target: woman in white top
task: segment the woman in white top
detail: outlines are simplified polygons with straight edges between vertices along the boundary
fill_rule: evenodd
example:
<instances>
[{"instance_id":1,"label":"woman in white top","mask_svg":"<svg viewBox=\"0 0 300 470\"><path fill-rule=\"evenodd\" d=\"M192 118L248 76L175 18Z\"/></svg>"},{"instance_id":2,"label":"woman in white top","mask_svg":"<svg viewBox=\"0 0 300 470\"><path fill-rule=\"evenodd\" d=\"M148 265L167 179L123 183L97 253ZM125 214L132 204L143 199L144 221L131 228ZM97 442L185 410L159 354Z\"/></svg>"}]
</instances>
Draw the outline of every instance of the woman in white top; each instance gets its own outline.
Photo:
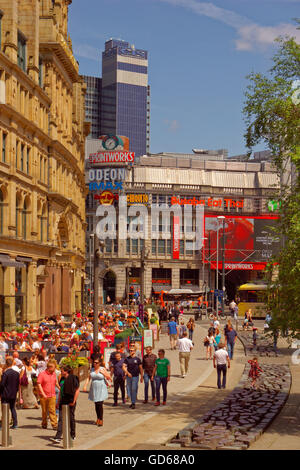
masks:
<instances>
[{"instance_id":1,"label":"woman in white top","mask_svg":"<svg viewBox=\"0 0 300 470\"><path fill-rule=\"evenodd\" d=\"M34 394L34 388L32 378L37 376L36 370L32 367L32 363L26 357L22 360L24 365L21 371L20 375L21 387L20 400L20 404L23 404L23 408L26 409L35 408L39 408L36 398ZM27 377L27 385L23 384L21 378L25 373Z\"/></svg>"},{"instance_id":2,"label":"woman in white top","mask_svg":"<svg viewBox=\"0 0 300 470\"><path fill-rule=\"evenodd\" d=\"M214 334L212 330L210 330L209 329L208 334L205 339L206 353L206 360L211 359L212 359L212 355L214 347L214 344L217 344L215 338L214 339Z\"/></svg>"}]
</instances>

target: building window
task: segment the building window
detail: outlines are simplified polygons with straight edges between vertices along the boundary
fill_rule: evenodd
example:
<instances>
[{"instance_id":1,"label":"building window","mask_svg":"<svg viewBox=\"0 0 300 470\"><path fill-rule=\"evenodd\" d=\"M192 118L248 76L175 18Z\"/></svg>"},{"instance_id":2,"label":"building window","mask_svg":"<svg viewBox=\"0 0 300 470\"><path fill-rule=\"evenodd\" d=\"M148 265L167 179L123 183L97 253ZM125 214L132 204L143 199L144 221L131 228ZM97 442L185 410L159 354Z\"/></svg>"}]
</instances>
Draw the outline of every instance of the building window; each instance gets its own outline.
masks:
<instances>
[{"instance_id":1,"label":"building window","mask_svg":"<svg viewBox=\"0 0 300 470\"><path fill-rule=\"evenodd\" d=\"M20 166L21 171L24 171L24 144L21 144L21 151Z\"/></svg>"},{"instance_id":2,"label":"building window","mask_svg":"<svg viewBox=\"0 0 300 470\"><path fill-rule=\"evenodd\" d=\"M167 241L167 254L170 255L171 253L171 241L169 238Z\"/></svg>"},{"instance_id":3,"label":"building window","mask_svg":"<svg viewBox=\"0 0 300 470\"><path fill-rule=\"evenodd\" d=\"M161 255L165 255L165 240L158 240L158 254Z\"/></svg>"},{"instance_id":4,"label":"building window","mask_svg":"<svg viewBox=\"0 0 300 470\"><path fill-rule=\"evenodd\" d=\"M27 174L29 174L30 160L30 148L27 147L27 155L26 166L26 170Z\"/></svg>"},{"instance_id":5,"label":"building window","mask_svg":"<svg viewBox=\"0 0 300 470\"><path fill-rule=\"evenodd\" d=\"M0 234L4 233L3 232L3 205L4 201L3 194L0 188Z\"/></svg>"},{"instance_id":6,"label":"building window","mask_svg":"<svg viewBox=\"0 0 300 470\"><path fill-rule=\"evenodd\" d=\"M131 250L132 254L137 254L138 252L138 239L132 239L131 242L132 242L131 246Z\"/></svg>"},{"instance_id":7,"label":"building window","mask_svg":"<svg viewBox=\"0 0 300 470\"><path fill-rule=\"evenodd\" d=\"M180 240L180 255L184 255L184 240Z\"/></svg>"},{"instance_id":8,"label":"building window","mask_svg":"<svg viewBox=\"0 0 300 470\"><path fill-rule=\"evenodd\" d=\"M157 241L156 239L152 239L152 254L155 255L156 255L157 248L156 247L156 241Z\"/></svg>"},{"instance_id":9,"label":"building window","mask_svg":"<svg viewBox=\"0 0 300 470\"><path fill-rule=\"evenodd\" d=\"M129 237L126 241L126 253L129 254L130 254L130 241Z\"/></svg>"},{"instance_id":10,"label":"building window","mask_svg":"<svg viewBox=\"0 0 300 470\"><path fill-rule=\"evenodd\" d=\"M22 33L18 32L18 65L25 73L26 71L26 40Z\"/></svg>"},{"instance_id":11,"label":"building window","mask_svg":"<svg viewBox=\"0 0 300 470\"><path fill-rule=\"evenodd\" d=\"M43 87L43 62L41 57L39 57L39 86L42 87Z\"/></svg>"},{"instance_id":12,"label":"building window","mask_svg":"<svg viewBox=\"0 0 300 470\"><path fill-rule=\"evenodd\" d=\"M7 135L6 133L2 133L2 162L6 162L6 147Z\"/></svg>"},{"instance_id":13,"label":"building window","mask_svg":"<svg viewBox=\"0 0 300 470\"><path fill-rule=\"evenodd\" d=\"M26 240L27 234L27 204L25 200L22 212L22 236L24 240Z\"/></svg>"}]
</instances>

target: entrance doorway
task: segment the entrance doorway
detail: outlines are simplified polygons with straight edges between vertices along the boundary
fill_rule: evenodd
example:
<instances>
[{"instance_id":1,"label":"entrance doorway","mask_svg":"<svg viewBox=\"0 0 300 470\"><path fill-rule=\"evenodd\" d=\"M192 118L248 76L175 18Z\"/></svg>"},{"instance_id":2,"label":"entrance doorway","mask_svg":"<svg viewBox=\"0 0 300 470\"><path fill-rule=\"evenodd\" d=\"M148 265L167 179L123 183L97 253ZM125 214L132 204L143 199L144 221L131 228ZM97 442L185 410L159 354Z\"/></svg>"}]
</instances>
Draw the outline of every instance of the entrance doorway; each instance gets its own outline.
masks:
<instances>
[{"instance_id":1,"label":"entrance doorway","mask_svg":"<svg viewBox=\"0 0 300 470\"><path fill-rule=\"evenodd\" d=\"M103 302L104 304L108 303L115 302L116 298L116 276L112 271L108 271L105 275L103 279Z\"/></svg>"}]
</instances>

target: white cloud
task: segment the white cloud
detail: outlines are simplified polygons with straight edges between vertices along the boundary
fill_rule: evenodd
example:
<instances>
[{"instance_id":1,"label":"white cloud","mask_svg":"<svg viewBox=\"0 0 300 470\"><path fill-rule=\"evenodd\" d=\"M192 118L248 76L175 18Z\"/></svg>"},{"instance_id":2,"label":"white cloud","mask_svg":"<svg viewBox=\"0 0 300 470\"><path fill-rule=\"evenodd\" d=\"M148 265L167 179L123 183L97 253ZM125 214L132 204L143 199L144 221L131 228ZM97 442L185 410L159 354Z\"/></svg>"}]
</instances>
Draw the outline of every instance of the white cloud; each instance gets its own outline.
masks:
<instances>
[{"instance_id":1,"label":"white cloud","mask_svg":"<svg viewBox=\"0 0 300 470\"><path fill-rule=\"evenodd\" d=\"M81 44L77 45L73 45L73 51L75 56L81 57L99 62L100 58L100 50L92 46L85 44Z\"/></svg>"},{"instance_id":2,"label":"white cloud","mask_svg":"<svg viewBox=\"0 0 300 470\"><path fill-rule=\"evenodd\" d=\"M177 120L164 120L164 124L165 123L167 127L170 132L175 132L179 129L180 125L179 121Z\"/></svg>"},{"instance_id":3,"label":"white cloud","mask_svg":"<svg viewBox=\"0 0 300 470\"><path fill-rule=\"evenodd\" d=\"M253 22L247 18L232 11L217 6L212 3L204 2L200 2L196 0L159 0L162 2L171 4L171 5L183 7L191 10L198 15L211 18L226 24L236 30L238 37L235 42L236 48L238 50L245 50L249 51L258 48L264 48L268 47L274 43L274 39L279 36L283 36L287 35L296 37L296 39L300 44L300 30L297 30L296 25L286 23L282 23L274 26L262 26Z\"/></svg>"}]
</instances>

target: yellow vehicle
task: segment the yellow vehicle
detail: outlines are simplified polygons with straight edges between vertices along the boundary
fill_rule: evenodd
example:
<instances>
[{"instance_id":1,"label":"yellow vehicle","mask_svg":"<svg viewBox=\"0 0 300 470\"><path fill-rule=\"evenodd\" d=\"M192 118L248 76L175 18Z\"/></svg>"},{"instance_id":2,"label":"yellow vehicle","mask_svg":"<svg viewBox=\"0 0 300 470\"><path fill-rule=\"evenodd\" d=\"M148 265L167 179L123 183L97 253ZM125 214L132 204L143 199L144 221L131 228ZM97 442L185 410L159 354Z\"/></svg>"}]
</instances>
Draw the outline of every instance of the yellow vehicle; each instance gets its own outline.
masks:
<instances>
[{"instance_id":1,"label":"yellow vehicle","mask_svg":"<svg viewBox=\"0 0 300 470\"><path fill-rule=\"evenodd\" d=\"M240 300L238 304L238 314L240 317L244 317L246 311L251 309L253 318L264 318L266 314L265 305L263 301L264 293L267 289L267 284L261 282L257 282L253 281L242 285L238 288L237 292L237 296Z\"/></svg>"}]
</instances>

